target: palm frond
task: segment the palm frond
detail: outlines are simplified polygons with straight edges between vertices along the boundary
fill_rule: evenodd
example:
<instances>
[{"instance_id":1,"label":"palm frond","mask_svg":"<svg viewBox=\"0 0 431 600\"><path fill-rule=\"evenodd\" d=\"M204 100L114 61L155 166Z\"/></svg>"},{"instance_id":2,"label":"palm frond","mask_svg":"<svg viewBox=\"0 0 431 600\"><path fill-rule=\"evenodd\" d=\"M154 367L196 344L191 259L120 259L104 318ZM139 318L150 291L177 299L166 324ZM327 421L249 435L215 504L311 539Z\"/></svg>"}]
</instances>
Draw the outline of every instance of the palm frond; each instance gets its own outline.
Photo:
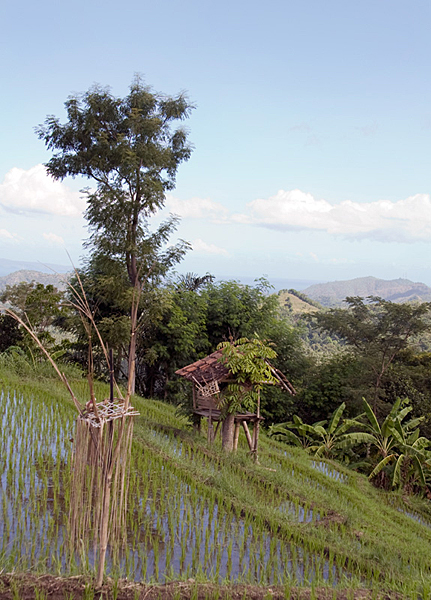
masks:
<instances>
[{"instance_id":1,"label":"palm frond","mask_svg":"<svg viewBox=\"0 0 431 600\"><path fill-rule=\"evenodd\" d=\"M365 413L374 431L381 433L381 429L377 419L371 407L368 403L364 397L363 401L365 405Z\"/></svg>"},{"instance_id":2,"label":"palm frond","mask_svg":"<svg viewBox=\"0 0 431 600\"><path fill-rule=\"evenodd\" d=\"M328 433L332 434L336 429L341 418L343 412L346 406L344 402L334 411L334 412L331 418L327 429Z\"/></svg>"},{"instance_id":3,"label":"palm frond","mask_svg":"<svg viewBox=\"0 0 431 600\"><path fill-rule=\"evenodd\" d=\"M368 478L371 480L374 477L379 473L380 473L383 468L393 460L396 456L396 454L390 454L380 461L378 464L371 473Z\"/></svg>"}]
</instances>

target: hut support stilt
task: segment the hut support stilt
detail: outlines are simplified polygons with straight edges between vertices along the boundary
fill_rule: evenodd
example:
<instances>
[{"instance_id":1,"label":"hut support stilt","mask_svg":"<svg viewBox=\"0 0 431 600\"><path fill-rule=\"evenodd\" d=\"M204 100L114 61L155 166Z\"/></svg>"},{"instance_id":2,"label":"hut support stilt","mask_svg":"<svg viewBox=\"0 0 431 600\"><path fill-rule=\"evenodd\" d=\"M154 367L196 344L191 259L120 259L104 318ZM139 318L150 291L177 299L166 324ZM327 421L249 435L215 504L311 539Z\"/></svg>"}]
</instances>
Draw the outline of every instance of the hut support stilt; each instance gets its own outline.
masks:
<instances>
[{"instance_id":1,"label":"hut support stilt","mask_svg":"<svg viewBox=\"0 0 431 600\"><path fill-rule=\"evenodd\" d=\"M258 441L259 437L260 421L260 390L258 391L257 412L257 418L256 420L253 435L254 433L254 446L253 450L254 456L254 460L257 464L258 462Z\"/></svg>"},{"instance_id":2,"label":"hut support stilt","mask_svg":"<svg viewBox=\"0 0 431 600\"><path fill-rule=\"evenodd\" d=\"M234 451L236 451L238 447L238 443L240 428L240 422L236 422L235 424L234 439L234 448L233 446Z\"/></svg>"},{"instance_id":3,"label":"hut support stilt","mask_svg":"<svg viewBox=\"0 0 431 600\"><path fill-rule=\"evenodd\" d=\"M246 437L250 450L251 451L253 450L253 446L251 437L249 429L247 423L244 421L242 421L242 425L244 429Z\"/></svg>"},{"instance_id":4,"label":"hut support stilt","mask_svg":"<svg viewBox=\"0 0 431 600\"><path fill-rule=\"evenodd\" d=\"M214 440L214 432L212 422L212 411L210 408L210 411L208 419L208 428L207 439L209 444L212 444Z\"/></svg>"}]
</instances>

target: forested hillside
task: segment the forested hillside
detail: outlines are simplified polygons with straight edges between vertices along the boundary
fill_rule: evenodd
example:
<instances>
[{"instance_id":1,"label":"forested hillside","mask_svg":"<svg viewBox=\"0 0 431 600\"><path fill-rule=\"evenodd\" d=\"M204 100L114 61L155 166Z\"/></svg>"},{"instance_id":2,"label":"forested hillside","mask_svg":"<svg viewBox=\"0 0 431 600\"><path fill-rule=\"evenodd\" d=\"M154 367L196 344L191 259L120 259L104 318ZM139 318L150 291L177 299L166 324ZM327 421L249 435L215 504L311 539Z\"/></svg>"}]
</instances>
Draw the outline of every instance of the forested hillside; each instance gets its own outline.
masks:
<instances>
[{"instance_id":1,"label":"forested hillside","mask_svg":"<svg viewBox=\"0 0 431 600\"><path fill-rule=\"evenodd\" d=\"M280 290L278 293L279 301L282 308L287 313L298 315L313 313L321 308L321 305L305 295L305 294L294 289L290 289L288 290Z\"/></svg>"}]
</instances>

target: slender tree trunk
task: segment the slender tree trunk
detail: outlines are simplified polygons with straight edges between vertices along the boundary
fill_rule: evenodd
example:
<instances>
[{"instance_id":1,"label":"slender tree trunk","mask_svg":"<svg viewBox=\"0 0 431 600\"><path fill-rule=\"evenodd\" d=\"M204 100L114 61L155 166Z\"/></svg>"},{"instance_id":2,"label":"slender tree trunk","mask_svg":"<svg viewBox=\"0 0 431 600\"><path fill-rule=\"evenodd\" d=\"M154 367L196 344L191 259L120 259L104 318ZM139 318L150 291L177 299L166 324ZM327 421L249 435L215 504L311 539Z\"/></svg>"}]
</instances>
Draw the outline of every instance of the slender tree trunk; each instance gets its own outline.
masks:
<instances>
[{"instance_id":1,"label":"slender tree trunk","mask_svg":"<svg viewBox=\"0 0 431 600\"><path fill-rule=\"evenodd\" d=\"M136 357L136 336L138 320L138 314L140 295L141 290L136 272L135 282L131 312L131 336L129 348L128 373L128 398L135 393L135 381L136 371L135 367Z\"/></svg>"},{"instance_id":2,"label":"slender tree trunk","mask_svg":"<svg viewBox=\"0 0 431 600\"><path fill-rule=\"evenodd\" d=\"M128 371L128 396L129 396L135 393L135 372L136 350L136 333L138 317L138 312L141 289L139 278L136 255L131 254L125 258L130 282L133 289L133 297L131 309L131 336L129 348ZM136 238L136 231L134 228L132 235L134 241Z\"/></svg>"},{"instance_id":3,"label":"slender tree trunk","mask_svg":"<svg viewBox=\"0 0 431 600\"><path fill-rule=\"evenodd\" d=\"M384 375L386 371L393 359L395 355L389 357L389 359L385 365L385 356L378 372L375 386L373 404L373 410L376 414L377 406L378 396L382 381Z\"/></svg>"},{"instance_id":4,"label":"slender tree trunk","mask_svg":"<svg viewBox=\"0 0 431 600\"><path fill-rule=\"evenodd\" d=\"M135 375L136 348L136 332L132 330L129 350L128 373L128 392L129 396L135 394L135 386L136 382Z\"/></svg>"},{"instance_id":5,"label":"slender tree trunk","mask_svg":"<svg viewBox=\"0 0 431 600\"><path fill-rule=\"evenodd\" d=\"M377 411L377 404L380 387L383 374L383 372L381 372L378 376L375 385L373 401L373 411L376 415Z\"/></svg>"},{"instance_id":6,"label":"slender tree trunk","mask_svg":"<svg viewBox=\"0 0 431 600\"><path fill-rule=\"evenodd\" d=\"M235 427L234 418L234 414L229 413L224 420L222 426L222 448L228 452L232 452L234 447L234 433Z\"/></svg>"}]
</instances>

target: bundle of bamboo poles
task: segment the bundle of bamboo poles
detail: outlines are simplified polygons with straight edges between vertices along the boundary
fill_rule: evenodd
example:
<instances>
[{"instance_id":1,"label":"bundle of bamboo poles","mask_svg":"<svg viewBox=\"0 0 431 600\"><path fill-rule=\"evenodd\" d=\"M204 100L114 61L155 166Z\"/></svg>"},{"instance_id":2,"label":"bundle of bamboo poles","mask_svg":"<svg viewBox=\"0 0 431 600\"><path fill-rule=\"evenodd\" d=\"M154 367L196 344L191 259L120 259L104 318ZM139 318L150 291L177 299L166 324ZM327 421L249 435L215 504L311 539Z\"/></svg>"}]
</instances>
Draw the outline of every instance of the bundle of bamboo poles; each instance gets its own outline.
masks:
<instances>
[{"instance_id":1,"label":"bundle of bamboo poles","mask_svg":"<svg viewBox=\"0 0 431 600\"><path fill-rule=\"evenodd\" d=\"M61 371L32 328L30 323L25 321L12 310L5 308L5 312L18 321L27 331L48 359L67 388L78 411L73 458L69 518L69 546L72 552L92 537L97 558L96 587L102 586L108 544L111 539L113 547L118 547L126 541L126 518L128 483L134 416L138 414L130 404L134 374L134 362L129 367L128 388L124 399L114 379L112 349L109 354L97 327L78 273L75 270L80 290L70 285L73 300L69 303L78 311L88 336L89 344L88 360L89 366L88 380L90 391L90 399L83 408L78 401L65 375ZM110 399L97 405L93 387L93 359L91 338L94 331L98 338L110 370ZM135 343L137 316L137 307L141 290L135 288L133 300L131 342ZM114 399L114 386L119 397Z\"/></svg>"},{"instance_id":2,"label":"bundle of bamboo poles","mask_svg":"<svg viewBox=\"0 0 431 600\"><path fill-rule=\"evenodd\" d=\"M127 393L124 399L115 381L112 348L109 354L97 327L78 273L77 278L80 289L71 288L73 299L72 305L78 310L89 339L89 374L90 398L85 410L78 415L76 427L75 450L73 460L73 475L69 519L69 538L72 549L77 547L81 541L92 535L97 560L96 587L101 587L103 580L108 542L112 540L111 546L115 548L126 542L126 519L128 480L133 429L133 416L138 414L130 405L130 400L134 375L134 364L129 368ZM91 339L93 330L96 333L105 356L110 372L110 399L97 405L93 387L93 361ZM132 341L135 335L136 322L132 319ZM133 299L132 308L135 309L135 301L139 302L139 294ZM119 399L114 399L114 386L116 388Z\"/></svg>"},{"instance_id":3,"label":"bundle of bamboo poles","mask_svg":"<svg viewBox=\"0 0 431 600\"><path fill-rule=\"evenodd\" d=\"M111 352L111 394L109 400L95 405L96 415L93 414L92 407L78 416L76 423L75 440L75 449L73 459L69 519L69 543L72 551L80 545L81 541L88 541L89 536L93 538L94 550L97 560L96 586L102 585L107 549L109 540L114 551L126 542L126 521L128 478L133 428L133 417L137 414L130 405L126 409L124 401L119 401L113 397L112 356Z\"/></svg>"}]
</instances>

